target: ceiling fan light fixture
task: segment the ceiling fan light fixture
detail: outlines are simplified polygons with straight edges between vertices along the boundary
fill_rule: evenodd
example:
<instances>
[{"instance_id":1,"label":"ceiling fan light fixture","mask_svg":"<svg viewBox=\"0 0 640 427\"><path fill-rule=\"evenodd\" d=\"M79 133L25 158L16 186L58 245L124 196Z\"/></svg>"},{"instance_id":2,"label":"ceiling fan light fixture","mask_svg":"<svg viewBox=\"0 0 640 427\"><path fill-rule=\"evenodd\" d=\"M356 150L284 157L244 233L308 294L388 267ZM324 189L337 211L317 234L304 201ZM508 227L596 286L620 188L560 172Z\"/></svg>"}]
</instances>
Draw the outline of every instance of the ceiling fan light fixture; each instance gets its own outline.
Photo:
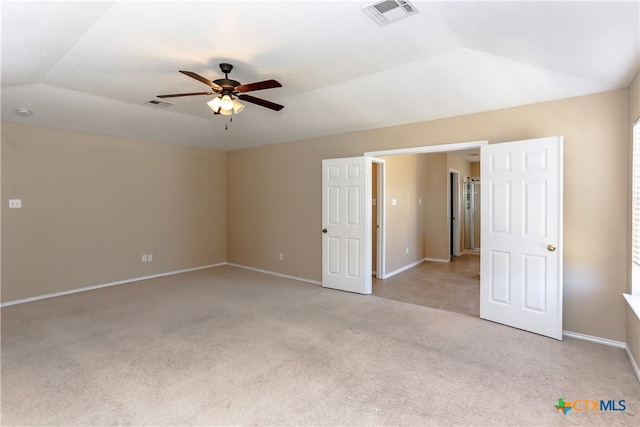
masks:
<instances>
[{"instance_id":1,"label":"ceiling fan light fixture","mask_svg":"<svg viewBox=\"0 0 640 427\"><path fill-rule=\"evenodd\" d=\"M245 106L236 99L233 99L233 112L236 114L240 113L243 109L244 111Z\"/></svg>"},{"instance_id":2,"label":"ceiling fan light fixture","mask_svg":"<svg viewBox=\"0 0 640 427\"><path fill-rule=\"evenodd\" d=\"M233 114L233 110L232 109L228 110L226 110L222 108L219 109L221 110L217 111L222 115L229 116Z\"/></svg>"},{"instance_id":3,"label":"ceiling fan light fixture","mask_svg":"<svg viewBox=\"0 0 640 427\"><path fill-rule=\"evenodd\" d=\"M221 99L220 97L216 97L211 100L212 101L207 102L207 104L214 112L218 112L220 110L221 106Z\"/></svg>"},{"instance_id":4,"label":"ceiling fan light fixture","mask_svg":"<svg viewBox=\"0 0 640 427\"><path fill-rule=\"evenodd\" d=\"M231 97L226 94L221 97L220 106L223 110L232 110L233 108L233 101Z\"/></svg>"}]
</instances>

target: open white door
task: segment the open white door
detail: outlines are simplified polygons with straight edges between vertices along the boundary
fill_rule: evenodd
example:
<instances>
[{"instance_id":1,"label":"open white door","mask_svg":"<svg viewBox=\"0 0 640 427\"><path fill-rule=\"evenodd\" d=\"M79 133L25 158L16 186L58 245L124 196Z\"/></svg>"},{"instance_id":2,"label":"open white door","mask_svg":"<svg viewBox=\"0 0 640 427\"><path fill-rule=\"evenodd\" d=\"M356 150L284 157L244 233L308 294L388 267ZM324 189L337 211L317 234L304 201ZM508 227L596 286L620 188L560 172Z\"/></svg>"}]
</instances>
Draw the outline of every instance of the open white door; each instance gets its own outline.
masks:
<instances>
[{"instance_id":1,"label":"open white door","mask_svg":"<svg viewBox=\"0 0 640 427\"><path fill-rule=\"evenodd\" d=\"M364 294L371 294L371 287L371 252L371 207L366 200L371 198L371 184L370 180L371 166L371 159L364 157L347 158L323 160L322 181L322 219L323 223L322 252L322 283L324 287Z\"/></svg>"},{"instance_id":2,"label":"open white door","mask_svg":"<svg viewBox=\"0 0 640 427\"><path fill-rule=\"evenodd\" d=\"M489 320L561 340L562 336L562 165L563 140L561 136L481 146L481 180L483 187L481 198L481 288L480 317Z\"/></svg>"}]
</instances>

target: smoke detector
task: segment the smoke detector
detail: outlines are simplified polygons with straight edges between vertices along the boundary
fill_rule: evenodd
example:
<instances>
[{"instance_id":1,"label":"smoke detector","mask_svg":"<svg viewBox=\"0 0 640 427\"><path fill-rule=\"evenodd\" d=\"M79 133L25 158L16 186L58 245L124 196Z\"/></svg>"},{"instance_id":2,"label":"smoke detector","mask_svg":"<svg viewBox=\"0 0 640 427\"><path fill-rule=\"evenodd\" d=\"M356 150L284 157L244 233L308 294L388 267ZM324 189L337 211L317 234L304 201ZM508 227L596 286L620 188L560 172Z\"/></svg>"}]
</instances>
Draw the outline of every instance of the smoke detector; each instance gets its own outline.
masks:
<instances>
[{"instance_id":1,"label":"smoke detector","mask_svg":"<svg viewBox=\"0 0 640 427\"><path fill-rule=\"evenodd\" d=\"M362 8L362 11L370 17L381 26L383 26L396 21L418 13L418 11L411 2L404 0L382 0Z\"/></svg>"}]
</instances>

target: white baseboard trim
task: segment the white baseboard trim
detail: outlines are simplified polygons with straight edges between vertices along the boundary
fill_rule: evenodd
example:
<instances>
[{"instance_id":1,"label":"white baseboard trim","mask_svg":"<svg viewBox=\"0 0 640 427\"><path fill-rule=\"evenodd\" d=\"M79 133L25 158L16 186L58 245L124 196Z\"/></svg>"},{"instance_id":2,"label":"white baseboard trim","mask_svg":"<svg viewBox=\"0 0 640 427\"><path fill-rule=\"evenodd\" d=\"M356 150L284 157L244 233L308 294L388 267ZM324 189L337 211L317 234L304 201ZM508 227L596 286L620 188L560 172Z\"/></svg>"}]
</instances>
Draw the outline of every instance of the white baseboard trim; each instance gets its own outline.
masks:
<instances>
[{"instance_id":1,"label":"white baseboard trim","mask_svg":"<svg viewBox=\"0 0 640 427\"><path fill-rule=\"evenodd\" d=\"M574 332L563 330L563 336L592 342L606 345L623 349L627 346L624 342L622 342L608 339L599 337L592 336Z\"/></svg>"},{"instance_id":2,"label":"white baseboard trim","mask_svg":"<svg viewBox=\"0 0 640 427\"><path fill-rule=\"evenodd\" d=\"M450 262L450 258L443 259L435 258L424 258L423 261L435 262L444 263L448 263Z\"/></svg>"},{"instance_id":3,"label":"white baseboard trim","mask_svg":"<svg viewBox=\"0 0 640 427\"><path fill-rule=\"evenodd\" d=\"M563 331L563 336L569 337L592 342L605 345L614 347L624 349L625 352L640 383L640 370L627 344L623 342L583 334L567 331Z\"/></svg>"},{"instance_id":4,"label":"white baseboard trim","mask_svg":"<svg viewBox=\"0 0 640 427\"><path fill-rule=\"evenodd\" d=\"M433 258L424 258L419 260L383 275L382 279L386 279L416 266L426 261L433 262L446 263L450 263L450 258L445 259Z\"/></svg>"},{"instance_id":5,"label":"white baseboard trim","mask_svg":"<svg viewBox=\"0 0 640 427\"><path fill-rule=\"evenodd\" d=\"M633 357L632 353L627 345L625 345L625 351L630 362L638 379L639 383L640 381L640 370L636 362Z\"/></svg>"},{"instance_id":6,"label":"white baseboard trim","mask_svg":"<svg viewBox=\"0 0 640 427\"><path fill-rule=\"evenodd\" d=\"M87 291L108 287L120 285L144 280L183 273L216 267L227 265L228 263L224 262L220 263L172 271L168 272L145 276L128 279L107 283L95 285L42 295L16 300L5 302L0 304L0 308L45 299Z\"/></svg>"},{"instance_id":7,"label":"white baseboard trim","mask_svg":"<svg viewBox=\"0 0 640 427\"><path fill-rule=\"evenodd\" d=\"M386 279L416 266L424 262L424 261L429 260L426 258L422 258L424 259L419 260L407 265L388 273L384 274L384 279Z\"/></svg>"},{"instance_id":8,"label":"white baseboard trim","mask_svg":"<svg viewBox=\"0 0 640 427\"><path fill-rule=\"evenodd\" d=\"M225 263L227 265L244 269L257 272L275 276L294 280L299 281L305 282L321 286L322 282L295 276L289 275L284 274L262 269L252 267L239 264L231 263Z\"/></svg>"}]
</instances>

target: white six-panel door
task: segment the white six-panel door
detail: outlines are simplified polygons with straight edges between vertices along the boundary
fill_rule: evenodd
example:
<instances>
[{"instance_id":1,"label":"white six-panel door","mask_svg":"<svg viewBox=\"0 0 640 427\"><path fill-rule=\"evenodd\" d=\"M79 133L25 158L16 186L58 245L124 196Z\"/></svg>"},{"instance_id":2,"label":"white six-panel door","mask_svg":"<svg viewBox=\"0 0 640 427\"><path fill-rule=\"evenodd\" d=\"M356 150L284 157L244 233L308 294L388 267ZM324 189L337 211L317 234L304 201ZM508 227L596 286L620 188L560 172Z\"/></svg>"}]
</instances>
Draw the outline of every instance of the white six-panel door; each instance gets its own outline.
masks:
<instances>
[{"instance_id":1,"label":"white six-panel door","mask_svg":"<svg viewBox=\"0 0 640 427\"><path fill-rule=\"evenodd\" d=\"M366 196L371 190L370 174L371 170L371 160L364 157L323 160L322 181L322 258L322 283L324 287L364 294L371 294L371 212L366 203Z\"/></svg>"},{"instance_id":2,"label":"white six-panel door","mask_svg":"<svg viewBox=\"0 0 640 427\"><path fill-rule=\"evenodd\" d=\"M558 339L562 338L562 136L487 145L481 148L481 180L483 187L481 206L482 217L481 222L482 240L481 251L481 294L480 317L486 319Z\"/></svg>"}]
</instances>

